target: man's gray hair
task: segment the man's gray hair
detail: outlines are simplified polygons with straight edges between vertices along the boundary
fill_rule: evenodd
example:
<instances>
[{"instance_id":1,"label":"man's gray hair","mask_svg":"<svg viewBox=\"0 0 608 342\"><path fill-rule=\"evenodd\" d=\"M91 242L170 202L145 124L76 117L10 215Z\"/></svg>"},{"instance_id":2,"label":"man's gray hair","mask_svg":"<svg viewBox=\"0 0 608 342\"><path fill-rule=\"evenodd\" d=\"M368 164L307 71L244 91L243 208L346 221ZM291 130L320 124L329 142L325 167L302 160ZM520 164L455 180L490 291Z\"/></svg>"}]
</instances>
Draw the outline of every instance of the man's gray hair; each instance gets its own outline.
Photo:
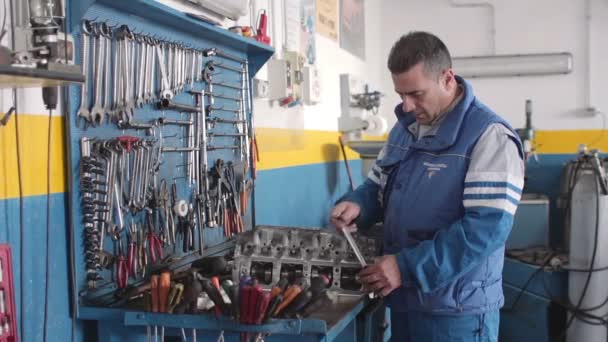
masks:
<instances>
[{"instance_id":1,"label":"man's gray hair","mask_svg":"<svg viewBox=\"0 0 608 342\"><path fill-rule=\"evenodd\" d=\"M425 71L429 74L437 75L443 71L452 67L452 63L450 54L445 44L437 37L431 33L420 31L414 31L402 36L393 46L388 57L388 68L392 74L399 74L407 71L420 62L424 62Z\"/></svg>"}]
</instances>

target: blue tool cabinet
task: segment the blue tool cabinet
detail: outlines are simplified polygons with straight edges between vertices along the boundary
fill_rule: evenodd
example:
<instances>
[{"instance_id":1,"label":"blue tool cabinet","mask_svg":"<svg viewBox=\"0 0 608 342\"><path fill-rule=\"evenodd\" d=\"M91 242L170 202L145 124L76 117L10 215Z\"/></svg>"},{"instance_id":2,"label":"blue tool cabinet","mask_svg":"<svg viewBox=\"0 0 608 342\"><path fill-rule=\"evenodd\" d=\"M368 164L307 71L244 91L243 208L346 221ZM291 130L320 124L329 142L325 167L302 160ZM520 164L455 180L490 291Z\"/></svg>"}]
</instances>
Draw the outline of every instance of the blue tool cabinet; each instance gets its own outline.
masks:
<instances>
[{"instance_id":1,"label":"blue tool cabinet","mask_svg":"<svg viewBox=\"0 0 608 342\"><path fill-rule=\"evenodd\" d=\"M95 141L127 136L154 144L161 140L165 147L185 147L188 143L181 137L190 135L180 126L164 126L151 129L136 129L109 123L83 125L77 114L81 106L81 86L72 86L69 91L70 109L66 119L69 165L68 182L69 186L71 257L70 256L73 312L77 319L96 321L98 339L104 341L145 340L147 326L164 326L167 340L180 340L182 328L188 331L198 329L198 340L216 340L222 330L229 341L238 337L239 332L261 332L271 334L266 340L276 340L291 334L290 339L331 341L341 335L344 340L356 339L356 318L370 300L356 296L341 296L335 307L326 309L330 319L315 318L298 320L276 319L265 325L242 325L228 318L209 315L179 315L131 311L105 304L115 304L112 295L117 288L114 268L96 270L99 274L93 290L85 264L90 260L88 236L83 223L83 204L81 193L81 150L83 138ZM127 24L133 34L142 34L162 41L179 43L183 47L199 51L214 47L226 54L248 61L248 82L273 54L272 48L201 21L152 0L68 0L68 27L74 37L77 62L83 65L82 20L88 20L95 23L103 23L113 29ZM176 185L176 196L188 200L193 196L193 187L185 175L189 163L186 159L187 152L169 153L149 164L158 167L158 179L165 179L167 186ZM227 238L221 228L202 228L205 248L201 251L178 251L177 243L165 249L178 255L171 267L178 268L203 255L222 254L234 247L234 239ZM229 59L222 62L229 71L211 76L225 84L213 105L218 108L216 115L221 119L232 120L231 112L220 109L233 108L235 102L229 99L238 97L238 89L229 86L241 83L240 74L228 72L239 66ZM135 109L131 127L160 119L188 120L199 113L190 114L171 109L158 109L157 100ZM196 78L175 93L171 101L181 104L198 105L190 91L205 90L205 80ZM218 135L212 143L221 146L228 146L234 143L234 138L220 134L234 132L232 125L218 125L214 130ZM213 150L208 153L210 167L218 157L227 161L238 160L238 155L230 150ZM248 211L243 220L246 231L255 225L255 207L250 193ZM119 247L107 235L104 240L105 249L119 255L126 246ZM88 94L88 108L94 105L92 79L93 71L89 71ZM144 221L144 213L132 211L124 219L128 222ZM250 106L245 114L248 130L253 129ZM128 278L129 285L135 286L144 283L144 279ZM111 97L115 102L115 82L103 89L114 93ZM252 178L250 169L243 175L247 179ZM88 58L94 61L102 61L90 55L91 47ZM251 83L245 88L251 96ZM114 53L117 45L108 45ZM368 316L363 316L366 323L372 319ZM203 57L203 64L212 58ZM138 57L145 58L144 53L140 51ZM132 90L131 94L137 93L138 89Z\"/></svg>"}]
</instances>

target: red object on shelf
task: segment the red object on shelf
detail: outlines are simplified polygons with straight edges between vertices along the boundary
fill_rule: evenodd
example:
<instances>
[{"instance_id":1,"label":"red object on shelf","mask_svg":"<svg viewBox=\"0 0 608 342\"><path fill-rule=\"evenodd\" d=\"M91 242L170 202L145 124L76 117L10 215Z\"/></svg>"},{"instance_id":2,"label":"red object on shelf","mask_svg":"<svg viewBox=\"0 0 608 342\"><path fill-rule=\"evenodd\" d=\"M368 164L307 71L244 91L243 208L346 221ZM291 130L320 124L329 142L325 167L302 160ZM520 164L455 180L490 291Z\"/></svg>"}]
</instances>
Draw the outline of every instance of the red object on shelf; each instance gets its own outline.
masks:
<instances>
[{"instance_id":1,"label":"red object on shelf","mask_svg":"<svg viewBox=\"0 0 608 342\"><path fill-rule=\"evenodd\" d=\"M10 245L6 244L0 244L0 342L18 342L15 305L14 286L12 264L12 255Z\"/></svg>"},{"instance_id":2,"label":"red object on shelf","mask_svg":"<svg viewBox=\"0 0 608 342\"><path fill-rule=\"evenodd\" d=\"M260 15L258 27L257 31L257 35L255 37L256 40L265 44L270 45L270 38L267 34L267 28L268 20L267 16L266 11L262 11Z\"/></svg>"}]
</instances>

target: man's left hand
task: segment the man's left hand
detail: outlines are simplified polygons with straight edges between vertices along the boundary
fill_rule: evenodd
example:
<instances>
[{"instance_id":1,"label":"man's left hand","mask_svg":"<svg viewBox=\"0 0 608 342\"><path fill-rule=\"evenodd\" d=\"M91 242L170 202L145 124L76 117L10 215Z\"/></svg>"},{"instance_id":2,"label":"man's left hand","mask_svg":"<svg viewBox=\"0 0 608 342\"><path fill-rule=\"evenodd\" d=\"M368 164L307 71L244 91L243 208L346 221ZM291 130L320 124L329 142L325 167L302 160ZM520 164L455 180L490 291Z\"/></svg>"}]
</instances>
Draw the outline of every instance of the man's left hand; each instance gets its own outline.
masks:
<instances>
[{"instance_id":1,"label":"man's left hand","mask_svg":"<svg viewBox=\"0 0 608 342\"><path fill-rule=\"evenodd\" d=\"M358 275L361 282L366 290L370 292L373 292L382 297L384 297L391 293L392 291L401 286L402 282L401 275L395 255L387 255L377 260L375 264L365 267Z\"/></svg>"}]
</instances>

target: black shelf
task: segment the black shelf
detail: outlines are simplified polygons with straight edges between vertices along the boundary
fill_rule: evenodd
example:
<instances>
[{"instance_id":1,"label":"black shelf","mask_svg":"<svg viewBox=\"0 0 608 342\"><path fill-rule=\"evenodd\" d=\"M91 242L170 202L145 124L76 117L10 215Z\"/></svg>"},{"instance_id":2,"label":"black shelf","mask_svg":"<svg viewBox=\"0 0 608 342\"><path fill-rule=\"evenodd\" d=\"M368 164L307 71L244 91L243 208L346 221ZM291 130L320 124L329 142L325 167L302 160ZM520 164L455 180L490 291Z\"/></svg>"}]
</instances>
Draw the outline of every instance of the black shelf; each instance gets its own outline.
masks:
<instances>
[{"instance_id":1,"label":"black shelf","mask_svg":"<svg viewBox=\"0 0 608 342\"><path fill-rule=\"evenodd\" d=\"M82 83L86 80L83 74L77 73L54 71L36 68L7 65L0 65L0 88L25 88L48 87L67 85L73 83Z\"/></svg>"}]
</instances>

